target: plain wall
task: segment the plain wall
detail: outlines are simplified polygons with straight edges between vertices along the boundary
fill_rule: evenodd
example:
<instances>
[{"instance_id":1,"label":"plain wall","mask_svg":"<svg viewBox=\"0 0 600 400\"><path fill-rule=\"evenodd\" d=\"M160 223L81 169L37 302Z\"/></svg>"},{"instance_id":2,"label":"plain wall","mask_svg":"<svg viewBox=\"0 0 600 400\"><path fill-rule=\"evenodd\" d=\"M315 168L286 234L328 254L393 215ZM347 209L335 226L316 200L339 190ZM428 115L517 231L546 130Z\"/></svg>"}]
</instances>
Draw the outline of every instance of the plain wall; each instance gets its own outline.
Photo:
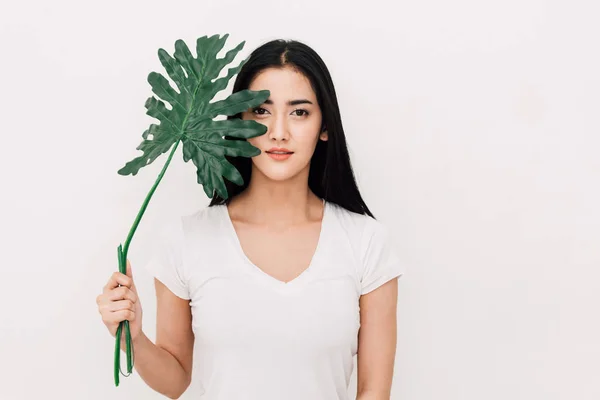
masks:
<instances>
[{"instance_id":1,"label":"plain wall","mask_svg":"<svg viewBox=\"0 0 600 400\"><path fill-rule=\"evenodd\" d=\"M599 7L596 2L526 0L497 2L459 1L292 1L103 1L5 2L0 8L1 205L2 267L0 294L0 399L161 399L135 373L115 388L112 375L114 341L102 323L94 300L113 271L117 270L117 246L124 241L145 197L166 160L165 154L134 177L117 175L117 170L137 155L142 132L155 120L145 114L144 101L153 94L146 78L150 71L164 72L157 58L158 47L173 53L176 39L184 39L192 48L198 36L229 33L227 49L246 39L246 45L233 66L263 42L279 37L304 41L321 55L333 75L353 163L361 191L374 214L391 228L400 256L408 268L400 282L398 346L392 400L600 399L600 118ZM183 163L180 148L135 234L129 253L144 310L144 330L155 338L155 302L152 278L141 269L155 238L152 228L173 217L193 212L208 203L191 163ZM198 398L193 383L182 399Z\"/></svg>"}]
</instances>

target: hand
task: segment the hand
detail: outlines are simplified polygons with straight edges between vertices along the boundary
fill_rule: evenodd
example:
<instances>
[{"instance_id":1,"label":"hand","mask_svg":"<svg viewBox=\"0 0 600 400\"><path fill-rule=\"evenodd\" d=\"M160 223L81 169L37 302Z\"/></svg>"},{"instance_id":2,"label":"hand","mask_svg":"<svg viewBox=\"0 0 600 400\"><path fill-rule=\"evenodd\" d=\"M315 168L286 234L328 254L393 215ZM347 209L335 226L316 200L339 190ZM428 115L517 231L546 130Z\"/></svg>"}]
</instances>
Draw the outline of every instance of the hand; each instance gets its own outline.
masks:
<instances>
[{"instance_id":1,"label":"hand","mask_svg":"<svg viewBox=\"0 0 600 400\"><path fill-rule=\"evenodd\" d=\"M142 308L133 279L131 265L127 259L126 274L114 272L103 289L103 291L96 299L98 310L102 317L102 320L113 337L115 337L120 321L128 320L129 324L132 342L138 337L142 330ZM121 337L121 348L125 348L125 331L124 328Z\"/></svg>"}]
</instances>

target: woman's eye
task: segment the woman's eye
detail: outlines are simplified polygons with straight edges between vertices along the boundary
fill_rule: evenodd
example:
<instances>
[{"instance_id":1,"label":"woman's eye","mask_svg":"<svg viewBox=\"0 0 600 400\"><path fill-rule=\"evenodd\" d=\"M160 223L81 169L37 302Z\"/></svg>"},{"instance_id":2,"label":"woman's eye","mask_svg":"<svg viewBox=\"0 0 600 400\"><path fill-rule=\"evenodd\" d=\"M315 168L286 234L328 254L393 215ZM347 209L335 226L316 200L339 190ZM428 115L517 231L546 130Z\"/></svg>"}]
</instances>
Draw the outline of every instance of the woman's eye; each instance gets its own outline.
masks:
<instances>
[{"instance_id":1,"label":"woman's eye","mask_svg":"<svg viewBox=\"0 0 600 400\"><path fill-rule=\"evenodd\" d=\"M252 114L259 115L264 115L268 113L268 110L265 109L261 107L257 107L252 110ZM303 109L297 109L293 111L294 114L295 112L297 116L306 116L309 114L307 110Z\"/></svg>"},{"instance_id":2,"label":"woman's eye","mask_svg":"<svg viewBox=\"0 0 600 400\"><path fill-rule=\"evenodd\" d=\"M300 116L304 116L309 114L307 110L301 109L297 109L293 111L296 112L300 112L305 113L300 115L296 114L296 115Z\"/></svg>"},{"instance_id":3,"label":"woman's eye","mask_svg":"<svg viewBox=\"0 0 600 400\"><path fill-rule=\"evenodd\" d=\"M267 111L267 110L261 107L257 107L253 109L253 113L258 115L262 115L266 114L263 112ZM257 112L260 111L262 112Z\"/></svg>"}]
</instances>

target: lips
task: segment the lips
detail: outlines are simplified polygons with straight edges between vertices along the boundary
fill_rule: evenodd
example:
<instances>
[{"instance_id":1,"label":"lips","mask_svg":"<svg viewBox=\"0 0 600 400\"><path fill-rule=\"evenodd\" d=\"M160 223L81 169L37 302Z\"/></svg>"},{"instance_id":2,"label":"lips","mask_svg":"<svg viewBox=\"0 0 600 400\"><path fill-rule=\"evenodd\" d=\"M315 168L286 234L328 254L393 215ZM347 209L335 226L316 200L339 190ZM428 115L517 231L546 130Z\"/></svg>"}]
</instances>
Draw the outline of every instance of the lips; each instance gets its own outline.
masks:
<instances>
[{"instance_id":1,"label":"lips","mask_svg":"<svg viewBox=\"0 0 600 400\"><path fill-rule=\"evenodd\" d=\"M282 148L274 147L266 151L267 153L272 154L293 154L293 152L286 148Z\"/></svg>"}]
</instances>

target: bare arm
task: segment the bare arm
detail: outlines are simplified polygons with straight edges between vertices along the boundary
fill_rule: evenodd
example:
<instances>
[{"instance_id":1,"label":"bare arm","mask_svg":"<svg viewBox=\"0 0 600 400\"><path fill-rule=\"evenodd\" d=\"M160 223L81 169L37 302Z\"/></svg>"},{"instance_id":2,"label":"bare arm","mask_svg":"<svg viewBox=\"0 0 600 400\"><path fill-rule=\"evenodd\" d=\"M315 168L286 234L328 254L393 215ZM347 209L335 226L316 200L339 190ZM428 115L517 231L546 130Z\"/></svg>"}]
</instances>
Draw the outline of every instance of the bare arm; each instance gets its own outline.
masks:
<instances>
[{"instance_id":1,"label":"bare arm","mask_svg":"<svg viewBox=\"0 0 600 400\"><path fill-rule=\"evenodd\" d=\"M155 287L157 299L157 321L156 344L152 343L146 335L142 333L136 338L133 344L135 354L134 365L136 370L144 381L153 389L169 398L176 399L180 397L190 385L192 368L194 337L191 325L192 319L189 301L180 298L175 295L162 283L155 278Z\"/></svg>"},{"instance_id":2,"label":"bare arm","mask_svg":"<svg viewBox=\"0 0 600 400\"><path fill-rule=\"evenodd\" d=\"M360 315L361 325L358 338L357 375L357 400L390 400L397 339L397 320L396 316L398 292L398 279L393 279L378 288L360 297Z\"/></svg>"}]
</instances>

